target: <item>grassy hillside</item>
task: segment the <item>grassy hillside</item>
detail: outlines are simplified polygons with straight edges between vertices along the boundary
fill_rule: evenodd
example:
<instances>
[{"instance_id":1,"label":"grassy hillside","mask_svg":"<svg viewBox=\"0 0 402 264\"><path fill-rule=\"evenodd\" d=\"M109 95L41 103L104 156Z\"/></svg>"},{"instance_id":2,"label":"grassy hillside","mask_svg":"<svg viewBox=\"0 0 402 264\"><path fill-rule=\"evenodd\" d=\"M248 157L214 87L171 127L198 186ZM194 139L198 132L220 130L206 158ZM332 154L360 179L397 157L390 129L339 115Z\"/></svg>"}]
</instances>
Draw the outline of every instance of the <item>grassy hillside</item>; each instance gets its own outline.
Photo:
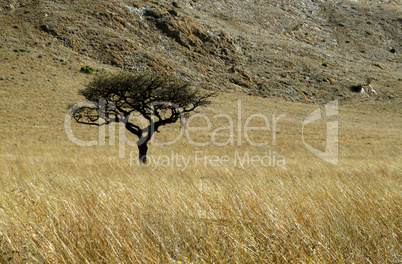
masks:
<instances>
[{"instance_id":1,"label":"grassy hillside","mask_svg":"<svg viewBox=\"0 0 402 264\"><path fill-rule=\"evenodd\" d=\"M291 101L302 98L275 94L274 79L294 80L295 75L280 77L282 71L280 57L293 56L296 65L309 64L310 58L286 53L298 45L297 38L279 45L284 51L277 50L278 67L269 68L273 77L266 83L272 95L265 98L253 87L225 85L210 106L200 110L199 117L191 121L188 127L205 127L203 131L188 131L175 143L168 146L150 146L148 166L139 166L136 159L137 148L126 145L122 153L117 132L106 128L105 145L88 147L77 146L68 139L65 130L65 117L68 105L84 100L77 93L95 75L128 67L112 63L113 54L123 54L118 45L137 38L141 45L140 51L154 56L136 57L135 65L160 67L150 62L157 57L161 64L170 53L178 68L161 66L161 70L177 71L183 76L189 77L213 90L231 78L248 79L247 74L258 74L259 59L256 64L245 63L223 75L219 70L229 66L220 55L210 55L191 64L189 55L176 40L159 33L155 20L141 20L128 12L132 20L148 25L149 34L127 29L109 31L109 41L113 42L112 36L120 40L97 49L95 45L85 51L68 45L68 39L84 34L73 30L78 22L94 31L84 31L96 37L96 30L105 30L119 21L115 16L95 21L88 18L101 17L99 9L107 4L100 0L94 6L85 1L3 1L0 5L0 63L0 263L306 263L401 263L401 137L402 111L400 101L398 52L393 59L347 59L345 82L336 83L346 96L320 95L320 87L336 87L328 82L317 84L315 92L320 100L309 100L309 104ZM182 1L177 11L181 18L190 17L206 30L208 26L215 26L233 37L241 24L246 28L259 20L248 16L240 17L242 10L266 12L255 3L248 8L228 1L202 2ZM339 120L339 161L335 166L311 154L303 142L302 131L303 123L309 115L319 108L324 117L325 107L317 101L339 99L338 115L306 125L304 129L304 142L317 149L325 151L326 121ZM382 93L376 97L348 93L348 84L363 81L367 72L378 78L373 85L381 87ZM284 13L298 15L297 5L306 5L306 13L312 2L301 1L293 5L271 1L278 9L271 7L268 19L280 19ZM160 2L108 1L116 16L127 5L172 9L170 2ZM345 2L344 5L355 6L355 12L380 6L386 11L401 7L395 2L376 4L372 1ZM80 139L96 140L100 132L96 128L72 124L73 133ZM266 117L270 129L245 131L247 118L255 114ZM163 127L155 137L155 143L173 140L179 131L179 124ZM69 15L65 28L53 33L52 23L57 18ZM212 68L203 78L196 67L203 67L208 60ZM86 64L97 70L91 76L79 71ZM159 37L168 52L158 53L163 45L151 48ZM248 125L262 127L261 119L253 119ZM207 45L200 48L201 53L215 49ZM191 141L209 143L209 146L197 146ZM253 146L250 141L260 143L267 142L266 146ZM281 23L270 29L274 31L287 24ZM230 125L229 116L233 122L233 129L221 129ZM234 144L219 146L232 138ZM390 54L388 47L383 50L384 58ZM368 61L359 69L351 66ZM273 119L286 115L278 120L275 131ZM401 30L386 26L388 32ZM302 92L306 86L293 85ZM371 61L388 68L384 71ZM254 48L249 51L258 55L259 51ZM332 10L343 8L337 4ZM210 130L206 119L211 121Z\"/></svg>"}]
</instances>

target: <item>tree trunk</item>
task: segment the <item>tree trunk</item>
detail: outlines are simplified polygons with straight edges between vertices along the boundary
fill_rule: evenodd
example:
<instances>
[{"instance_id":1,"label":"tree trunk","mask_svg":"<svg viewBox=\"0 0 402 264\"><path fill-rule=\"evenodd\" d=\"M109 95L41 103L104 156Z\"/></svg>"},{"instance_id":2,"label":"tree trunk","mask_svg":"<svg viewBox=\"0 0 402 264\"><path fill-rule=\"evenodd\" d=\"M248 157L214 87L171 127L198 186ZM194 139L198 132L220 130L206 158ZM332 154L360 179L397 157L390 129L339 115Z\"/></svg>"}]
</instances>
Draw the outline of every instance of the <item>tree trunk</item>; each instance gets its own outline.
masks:
<instances>
[{"instance_id":1,"label":"tree trunk","mask_svg":"<svg viewBox=\"0 0 402 264\"><path fill-rule=\"evenodd\" d=\"M145 164L147 159L147 152L148 150L147 143L142 143L144 144L138 145L139 153L139 159L140 163Z\"/></svg>"}]
</instances>

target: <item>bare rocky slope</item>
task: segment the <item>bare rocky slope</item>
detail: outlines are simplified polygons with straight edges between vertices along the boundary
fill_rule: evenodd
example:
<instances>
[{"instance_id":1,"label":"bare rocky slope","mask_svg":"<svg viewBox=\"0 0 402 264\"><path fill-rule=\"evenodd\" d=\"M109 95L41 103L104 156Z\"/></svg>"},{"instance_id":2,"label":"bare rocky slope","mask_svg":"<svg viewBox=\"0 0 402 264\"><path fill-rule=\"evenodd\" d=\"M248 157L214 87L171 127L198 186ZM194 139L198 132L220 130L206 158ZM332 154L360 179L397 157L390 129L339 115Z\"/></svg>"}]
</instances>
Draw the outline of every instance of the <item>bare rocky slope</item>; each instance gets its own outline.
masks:
<instances>
[{"instance_id":1,"label":"bare rocky slope","mask_svg":"<svg viewBox=\"0 0 402 264\"><path fill-rule=\"evenodd\" d=\"M217 1L207 0L160 1L156 2L124 0L96 1L83 0L79 1L67 0L44 1L26 0L2 0L0 4L0 48L20 49L38 53L48 52L69 58L87 57L98 62L133 71L142 71L148 69L173 73L212 90L239 91L262 96L278 96L289 100L316 102L338 99L346 100L359 99L387 100L401 98L402 76L402 7L399 1L331 0L327 1L313 0L284 1L278 0L265 1L257 0L240 1L222 0ZM365 82L367 78L373 78L372 84L379 94L370 96L352 93L349 87Z\"/></svg>"}]
</instances>

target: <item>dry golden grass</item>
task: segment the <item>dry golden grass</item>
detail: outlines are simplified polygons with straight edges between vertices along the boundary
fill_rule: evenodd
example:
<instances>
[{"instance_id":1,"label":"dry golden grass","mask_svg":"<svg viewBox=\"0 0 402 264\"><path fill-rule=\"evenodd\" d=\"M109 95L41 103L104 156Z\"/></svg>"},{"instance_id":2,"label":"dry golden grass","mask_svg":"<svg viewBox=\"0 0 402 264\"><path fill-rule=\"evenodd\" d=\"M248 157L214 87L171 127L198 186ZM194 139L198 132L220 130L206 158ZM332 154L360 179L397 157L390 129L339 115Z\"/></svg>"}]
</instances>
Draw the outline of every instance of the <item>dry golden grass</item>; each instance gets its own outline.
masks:
<instances>
[{"instance_id":1,"label":"dry golden grass","mask_svg":"<svg viewBox=\"0 0 402 264\"><path fill-rule=\"evenodd\" d=\"M188 157L198 150L207 155L232 155L236 151L262 155L273 149L286 158L286 167L244 167L236 166L218 167L191 163L184 171L181 167L140 167L130 162L129 153L137 150L127 147L125 159L118 159L118 146L79 147L70 142L65 135L63 124L67 105L81 99L75 94L87 77L77 72L80 65L72 64L70 69L46 68L53 58L45 58L42 73L27 70L25 77L33 80L22 87L19 73L15 75L14 81L1 81L0 168L0 263L288 263L401 263L401 154L401 106L377 102L341 105L339 110L340 160L336 166L325 163L307 151L301 140L301 126L304 118L319 106L287 103L281 100L256 98L226 93L214 99L214 105L201 111L213 120L213 127L221 126L220 120L212 119L216 113L225 113L236 119L238 98L242 100L242 111L245 116L255 113L275 114L288 113L278 124L277 146L255 147L248 145L194 147L184 139L171 146L150 148L149 155L170 155L171 151ZM313 145L322 146L325 130L324 123L311 128L305 138ZM94 138L98 130L82 126L74 126L76 134ZM176 125L163 128L157 139L169 138L169 133L178 130ZM253 140L272 140L272 136L262 131L253 133ZM207 133L193 133L195 141L209 140ZM41 80L47 73L52 80L43 85ZM24 67L27 61L14 61L17 67ZM226 136L224 130L220 135L223 141Z\"/></svg>"}]
</instances>

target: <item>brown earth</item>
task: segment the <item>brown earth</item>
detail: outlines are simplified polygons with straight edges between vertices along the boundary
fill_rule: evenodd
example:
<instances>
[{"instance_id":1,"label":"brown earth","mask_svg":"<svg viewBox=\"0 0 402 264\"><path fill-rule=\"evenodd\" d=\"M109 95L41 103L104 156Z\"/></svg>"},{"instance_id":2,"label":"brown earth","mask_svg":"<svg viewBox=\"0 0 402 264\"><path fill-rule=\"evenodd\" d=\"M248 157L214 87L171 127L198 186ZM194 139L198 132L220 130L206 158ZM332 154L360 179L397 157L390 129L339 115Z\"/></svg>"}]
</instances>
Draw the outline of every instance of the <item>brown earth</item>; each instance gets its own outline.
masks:
<instances>
[{"instance_id":1,"label":"brown earth","mask_svg":"<svg viewBox=\"0 0 402 264\"><path fill-rule=\"evenodd\" d=\"M380 100L399 99L401 95L402 77L401 65L402 39L402 9L399 1L315 1L311 0L287 1L203 1L189 0L179 1L176 7L169 1L134 1L130 0L110 1L81 1L63 0L49 1L7 0L0 2L0 43L2 51L28 52L66 58L65 62L86 60L95 64L106 64L132 71L142 71L150 68L175 74L213 90L239 91L262 96L279 96L291 101L320 102L334 99L351 100ZM378 94L369 96L350 92L350 86L365 82L367 78L374 78L372 84ZM9 69L1 69L0 77L7 79Z\"/></svg>"}]
</instances>

